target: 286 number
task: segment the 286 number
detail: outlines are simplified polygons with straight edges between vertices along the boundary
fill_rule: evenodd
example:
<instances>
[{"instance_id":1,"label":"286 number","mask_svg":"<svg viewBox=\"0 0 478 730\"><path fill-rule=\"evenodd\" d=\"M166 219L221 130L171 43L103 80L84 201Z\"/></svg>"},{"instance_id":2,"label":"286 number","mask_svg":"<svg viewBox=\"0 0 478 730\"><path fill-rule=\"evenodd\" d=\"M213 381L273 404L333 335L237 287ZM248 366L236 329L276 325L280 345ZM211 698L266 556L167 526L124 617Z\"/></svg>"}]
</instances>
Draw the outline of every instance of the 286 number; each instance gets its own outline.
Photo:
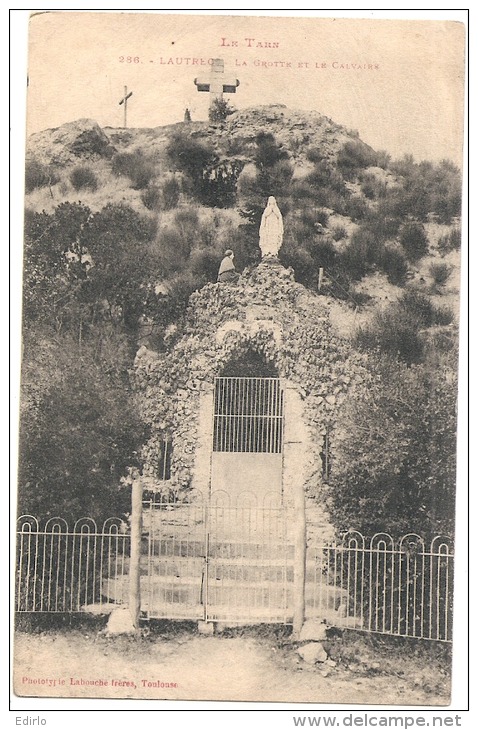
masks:
<instances>
[{"instance_id":1,"label":"286 number","mask_svg":"<svg viewBox=\"0 0 478 730\"><path fill-rule=\"evenodd\" d=\"M137 64L140 63L140 58L137 56L134 57L130 56L120 56L119 58L119 62L122 63L133 63Z\"/></svg>"}]
</instances>

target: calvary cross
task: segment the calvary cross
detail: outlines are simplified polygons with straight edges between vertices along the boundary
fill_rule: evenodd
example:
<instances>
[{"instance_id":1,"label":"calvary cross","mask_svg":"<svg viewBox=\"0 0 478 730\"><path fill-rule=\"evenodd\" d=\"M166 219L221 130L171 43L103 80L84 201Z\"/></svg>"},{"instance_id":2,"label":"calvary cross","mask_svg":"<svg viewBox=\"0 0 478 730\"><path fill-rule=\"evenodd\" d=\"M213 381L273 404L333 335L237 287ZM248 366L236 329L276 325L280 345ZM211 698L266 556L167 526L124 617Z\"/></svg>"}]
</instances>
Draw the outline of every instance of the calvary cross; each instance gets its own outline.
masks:
<instances>
[{"instance_id":1,"label":"calvary cross","mask_svg":"<svg viewBox=\"0 0 478 730\"><path fill-rule=\"evenodd\" d=\"M124 94L123 98L119 101L119 105L125 104L124 105L124 128L128 127L127 126L127 102L129 98L133 95L133 92L128 93L127 90L127 86L124 86Z\"/></svg>"},{"instance_id":2,"label":"calvary cross","mask_svg":"<svg viewBox=\"0 0 478 730\"><path fill-rule=\"evenodd\" d=\"M209 79L195 78L194 82L199 92L209 92L210 96L210 108L216 99L221 100L223 97L223 93L235 93L236 89L239 85L239 80L231 76L226 76L224 72L224 59L212 59L211 73Z\"/></svg>"}]
</instances>

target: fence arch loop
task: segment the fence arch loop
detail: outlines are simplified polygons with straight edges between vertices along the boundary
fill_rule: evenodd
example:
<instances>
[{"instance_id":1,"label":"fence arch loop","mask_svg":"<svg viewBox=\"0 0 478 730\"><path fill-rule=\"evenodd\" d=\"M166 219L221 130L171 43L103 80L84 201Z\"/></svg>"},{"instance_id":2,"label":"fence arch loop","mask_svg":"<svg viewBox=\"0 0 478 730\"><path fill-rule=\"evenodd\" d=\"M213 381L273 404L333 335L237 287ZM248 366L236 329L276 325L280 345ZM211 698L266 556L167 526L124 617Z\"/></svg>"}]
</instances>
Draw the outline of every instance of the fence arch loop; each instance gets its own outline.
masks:
<instances>
[{"instance_id":1,"label":"fence arch loop","mask_svg":"<svg viewBox=\"0 0 478 730\"><path fill-rule=\"evenodd\" d=\"M63 518L57 517L51 517L46 523L44 527L44 532L50 532L56 534L65 534L69 532L69 526L67 522Z\"/></svg>"},{"instance_id":2,"label":"fence arch loop","mask_svg":"<svg viewBox=\"0 0 478 730\"><path fill-rule=\"evenodd\" d=\"M30 515L23 515L17 518L17 528L18 532L24 533L39 532L39 522L34 516Z\"/></svg>"},{"instance_id":3,"label":"fence arch loop","mask_svg":"<svg viewBox=\"0 0 478 730\"><path fill-rule=\"evenodd\" d=\"M73 532L83 535L87 535L94 534L98 532L98 528L94 518L83 517L74 522Z\"/></svg>"}]
</instances>

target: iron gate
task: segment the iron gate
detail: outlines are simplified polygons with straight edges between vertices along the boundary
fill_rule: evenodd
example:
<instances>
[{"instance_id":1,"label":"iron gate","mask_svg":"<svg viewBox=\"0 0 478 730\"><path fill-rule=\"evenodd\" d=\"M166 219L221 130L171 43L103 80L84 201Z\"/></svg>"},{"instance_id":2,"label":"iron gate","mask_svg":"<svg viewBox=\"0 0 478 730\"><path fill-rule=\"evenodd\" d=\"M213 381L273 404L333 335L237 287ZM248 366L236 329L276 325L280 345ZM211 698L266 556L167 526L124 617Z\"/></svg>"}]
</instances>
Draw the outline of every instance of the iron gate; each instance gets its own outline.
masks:
<instances>
[{"instance_id":1,"label":"iron gate","mask_svg":"<svg viewBox=\"0 0 478 730\"><path fill-rule=\"evenodd\" d=\"M288 623L292 614L293 549L288 531L288 510L281 503L280 496L274 493L259 500L255 494L245 493L233 500L225 491L217 491L207 500L199 493L190 494L187 500L151 502L147 505L145 517L145 531L147 542L147 572L142 581L142 609L151 618L169 618L214 621L265 623Z\"/></svg>"}]
</instances>

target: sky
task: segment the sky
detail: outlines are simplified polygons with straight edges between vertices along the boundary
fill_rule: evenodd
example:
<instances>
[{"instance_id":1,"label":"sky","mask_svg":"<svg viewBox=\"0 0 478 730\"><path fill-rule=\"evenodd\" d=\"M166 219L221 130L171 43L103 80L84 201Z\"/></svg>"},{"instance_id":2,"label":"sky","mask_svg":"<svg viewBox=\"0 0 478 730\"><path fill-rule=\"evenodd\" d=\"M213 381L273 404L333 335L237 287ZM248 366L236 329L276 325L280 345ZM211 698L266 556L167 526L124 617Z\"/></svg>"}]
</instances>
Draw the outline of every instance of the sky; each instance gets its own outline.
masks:
<instances>
[{"instance_id":1,"label":"sky","mask_svg":"<svg viewBox=\"0 0 478 730\"><path fill-rule=\"evenodd\" d=\"M359 133L362 139L376 149L386 149L394 158L410 152L417 159L449 159L461 166L463 130L464 57L464 26L457 22L434 20L391 20L373 19L212 16L182 14L62 12L44 12L31 16L29 36L27 130L28 134L81 118L92 118L102 126L123 126L123 107L119 105L125 85L133 94L128 103L128 127L154 127L182 121L186 106L190 109L193 120L206 120L209 100L207 93L199 93L194 84L195 77L208 78L211 58L223 58L227 75L240 81L236 94L227 97L239 109L262 104L281 103L292 109L315 110Z\"/></svg>"}]
</instances>

